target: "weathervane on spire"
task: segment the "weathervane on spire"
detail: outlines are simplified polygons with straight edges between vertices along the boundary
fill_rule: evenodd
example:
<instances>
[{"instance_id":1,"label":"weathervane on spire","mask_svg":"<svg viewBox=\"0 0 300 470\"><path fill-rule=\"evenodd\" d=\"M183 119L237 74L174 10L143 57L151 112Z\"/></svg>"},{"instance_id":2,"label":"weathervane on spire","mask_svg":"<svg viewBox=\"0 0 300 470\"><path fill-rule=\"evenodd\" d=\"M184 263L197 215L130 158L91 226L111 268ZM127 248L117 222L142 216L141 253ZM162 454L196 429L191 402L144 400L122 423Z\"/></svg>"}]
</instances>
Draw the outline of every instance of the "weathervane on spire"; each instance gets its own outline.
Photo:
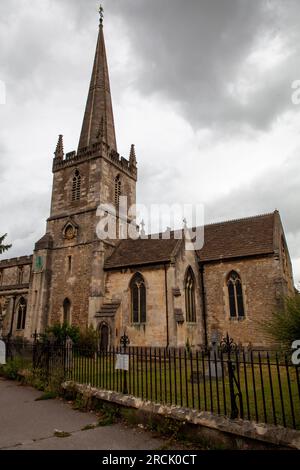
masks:
<instances>
[{"instance_id":1,"label":"weathervane on spire","mask_svg":"<svg viewBox=\"0 0 300 470\"><path fill-rule=\"evenodd\" d=\"M104 14L104 10L102 6L102 4L100 4L99 11L100 18L100 22L101 26L103 24Z\"/></svg>"}]
</instances>

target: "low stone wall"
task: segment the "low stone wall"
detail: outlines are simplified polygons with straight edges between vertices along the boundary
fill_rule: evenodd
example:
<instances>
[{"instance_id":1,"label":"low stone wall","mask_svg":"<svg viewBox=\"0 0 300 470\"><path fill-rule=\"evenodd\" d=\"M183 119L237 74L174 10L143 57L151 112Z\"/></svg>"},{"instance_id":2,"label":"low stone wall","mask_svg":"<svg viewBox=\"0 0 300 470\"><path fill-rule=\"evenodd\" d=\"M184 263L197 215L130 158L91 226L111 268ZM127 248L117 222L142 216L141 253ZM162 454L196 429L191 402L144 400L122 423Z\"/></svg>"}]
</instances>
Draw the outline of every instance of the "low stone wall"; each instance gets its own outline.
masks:
<instances>
[{"instance_id":1,"label":"low stone wall","mask_svg":"<svg viewBox=\"0 0 300 470\"><path fill-rule=\"evenodd\" d=\"M279 426L264 424L260 424L250 421L238 419L234 420L207 412L201 412L176 406L171 406L158 404L140 399L130 395L126 395L116 392L98 389L90 386L78 384L73 382L65 382L62 386L66 393L83 394L87 400L89 398L111 403L121 407L125 407L136 411L145 420L145 415L177 420L183 424L192 426L192 434L199 436L199 441L204 440L211 442L215 442L217 447L236 449L255 449L275 447L294 449L300 450L300 431L293 430Z\"/></svg>"}]
</instances>

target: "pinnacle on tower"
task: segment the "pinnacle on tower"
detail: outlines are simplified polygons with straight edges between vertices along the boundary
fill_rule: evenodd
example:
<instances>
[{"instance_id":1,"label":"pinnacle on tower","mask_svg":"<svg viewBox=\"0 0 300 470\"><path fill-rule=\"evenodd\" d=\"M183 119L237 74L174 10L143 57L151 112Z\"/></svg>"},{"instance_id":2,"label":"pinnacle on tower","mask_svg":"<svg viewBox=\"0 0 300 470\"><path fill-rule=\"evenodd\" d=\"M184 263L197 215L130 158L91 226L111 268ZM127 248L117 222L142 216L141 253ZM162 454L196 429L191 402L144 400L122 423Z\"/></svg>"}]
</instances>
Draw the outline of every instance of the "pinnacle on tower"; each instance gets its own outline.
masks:
<instances>
[{"instance_id":1,"label":"pinnacle on tower","mask_svg":"<svg viewBox=\"0 0 300 470\"><path fill-rule=\"evenodd\" d=\"M131 146L129 161L130 168L131 167L136 167L137 163L135 151L135 147L133 143Z\"/></svg>"},{"instance_id":2,"label":"pinnacle on tower","mask_svg":"<svg viewBox=\"0 0 300 470\"><path fill-rule=\"evenodd\" d=\"M104 141L112 150L117 151L113 112L110 88L109 76L104 37L103 28L103 8L99 7L100 19L98 39L90 85L78 148L79 150L100 141Z\"/></svg>"},{"instance_id":3,"label":"pinnacle on tower","mask_svg":"<svg viewBox=\"0 0 300 470\"><path fill-rule=\"evenodd\" d=\"M55 159L62 160L64 159L64 154L63 139L63 135L59 135L59 137L55 152L54 151Z\"/></svg>"}]
</instances>

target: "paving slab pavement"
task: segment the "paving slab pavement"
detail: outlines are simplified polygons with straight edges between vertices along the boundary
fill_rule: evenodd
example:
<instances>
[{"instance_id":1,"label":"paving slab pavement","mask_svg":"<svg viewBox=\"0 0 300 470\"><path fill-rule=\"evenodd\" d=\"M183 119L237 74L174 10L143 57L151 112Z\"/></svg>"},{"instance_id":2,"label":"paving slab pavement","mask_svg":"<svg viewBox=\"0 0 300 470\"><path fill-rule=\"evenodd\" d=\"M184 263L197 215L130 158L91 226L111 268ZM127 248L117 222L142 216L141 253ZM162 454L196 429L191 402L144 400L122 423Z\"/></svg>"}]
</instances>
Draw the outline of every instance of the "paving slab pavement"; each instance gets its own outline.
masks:
<instances>
[{"instance_id":1,"label":"paving slab pavement","mask_svg":"<svg viewBox=\"0 0 300 470\"><path fill-rule=\"evenodd\" d=\"M17 383L0 378L0 449L31 450L134 450L154 450L160 448L164 443L163 439L154 438L151 434L145 430L127 427L123 424L117 424L86 430L81 430L86 426L96 422L98 417L93 413L85 413L74 410L66 403L59 399L40 401L35 401L42 393L30 387L20 385ZM66 437L54 437L55 430L63 431L72 435Z\"/></svg>"}]
</instances>

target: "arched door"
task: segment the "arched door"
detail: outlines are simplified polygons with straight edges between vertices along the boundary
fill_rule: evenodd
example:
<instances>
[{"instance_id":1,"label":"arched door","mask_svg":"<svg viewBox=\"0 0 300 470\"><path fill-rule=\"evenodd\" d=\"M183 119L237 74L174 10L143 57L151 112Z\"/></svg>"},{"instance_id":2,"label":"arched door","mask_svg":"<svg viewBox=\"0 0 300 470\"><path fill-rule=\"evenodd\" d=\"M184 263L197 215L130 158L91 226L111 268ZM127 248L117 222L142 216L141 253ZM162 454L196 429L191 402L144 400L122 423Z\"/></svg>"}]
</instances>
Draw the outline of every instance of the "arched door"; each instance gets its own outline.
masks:
<instances>
[{"instance_id":1,"label":"arched door","mask_svg":"<svg viewBox=\"0 0 300 470\"><path fill-rule=\"evenodd\" d=\"M67 298L66 298L63 303L63 320L64 324L70 324L71 322L71 317L70 313L71 307L71 303L69 299Z\"/></svg>"},{"instance_id":2,"label":"arched door","mask_svg":"<svg viewBox=\"0 0 300 470\"><path fill-rule=\"evenodd\" d=\"M106 324L102 324L100 327L100 351L105 351L108 349L109 341L109 329L107 325Z\"/></svg>"}]
</instances>

